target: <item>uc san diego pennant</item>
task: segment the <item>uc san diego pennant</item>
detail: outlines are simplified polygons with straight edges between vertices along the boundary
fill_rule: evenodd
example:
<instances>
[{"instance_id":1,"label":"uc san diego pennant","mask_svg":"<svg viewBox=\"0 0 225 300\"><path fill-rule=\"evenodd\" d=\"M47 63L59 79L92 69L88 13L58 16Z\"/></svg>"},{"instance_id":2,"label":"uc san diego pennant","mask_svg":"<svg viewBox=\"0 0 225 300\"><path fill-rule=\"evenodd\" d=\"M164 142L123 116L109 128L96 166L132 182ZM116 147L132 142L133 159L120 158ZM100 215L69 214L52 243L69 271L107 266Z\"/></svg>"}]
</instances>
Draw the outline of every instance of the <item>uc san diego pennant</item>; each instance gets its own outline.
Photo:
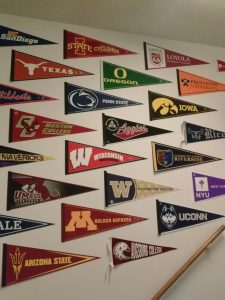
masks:
<instances>
[{"instance_id":1,"label":"uc san diego pennant","mask_svg":"<svg viewBox=\"0 0 225 300\"><path fill-rule=\"evenodd\" d=\"M177 230L181 228L188 227L204 223L220 218L225 216L209 212L199 210L173 204L160 201L157 200L156 203L157 209L157 213L158 231L159 235L170 231Z\"/></svg>"},{"instance_id":2,"label":"uc san diego pennant","mask_svg":"<svg viewBox=\"0 0 225 300\"><path fill-rule=\"evenodd\" d=\"M152 142L153 165L154 169L155 172L164 171L171 169L173 169L183 167L210 162L215 161L221 160L222 159L210 156L195 152L190 151L175 147L163 144Z\"/></svg>"},{"instance_id":3,"label":"uc san diego pennant","mask_svg":"<svg viewBox=\"0 0 225 300\"><path fill-rule=\"evenodd\" d=\"M40 276L49 274L50 273L61 270L97 259L100 257L90 256L79 254L62 252L36 248L27 247L16 245L3 244L3 260L2 283L3 287Z\"/></svg>"},{"instance_id":4,"label":"uc san diego pennant","mask_svg":"<svg viewBox=\"0 0 225 300\"><path fill-rule=\"evenodd\" d=\"M145 218L134 216L102 210L66 204L63 203L61 208L62 210L62 223L61 221L62 242L83 237L101 232L112 229L124 226L143 221L148 219Z\"/></svg>"}]
</instances>

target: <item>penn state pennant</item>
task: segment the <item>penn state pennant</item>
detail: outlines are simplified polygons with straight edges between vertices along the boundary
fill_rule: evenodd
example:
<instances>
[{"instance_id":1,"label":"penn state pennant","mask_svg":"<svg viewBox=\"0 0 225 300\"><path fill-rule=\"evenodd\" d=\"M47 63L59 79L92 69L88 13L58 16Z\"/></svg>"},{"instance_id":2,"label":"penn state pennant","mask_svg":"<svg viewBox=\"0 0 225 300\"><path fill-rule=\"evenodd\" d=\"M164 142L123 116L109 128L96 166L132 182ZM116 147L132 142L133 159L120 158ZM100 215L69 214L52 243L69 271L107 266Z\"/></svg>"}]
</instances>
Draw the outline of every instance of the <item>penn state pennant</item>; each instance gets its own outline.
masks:
<instances>
[{"instance_id":1,"label":"penn state pennant","mask_svg":"<svg viewBox=\"0 0 225 300\"><path fill-rule=\"evenodd\" d=\"M221 72L225 71L225 61L219 60L217 60L218 67L218 71Z\"/></svg>"},{"instance_id":2,"label":"penn state pennant","mask_svg":"<svg viewBox=\"0 0 225 300\"><path fill-rule=\"evenodd\" d=\"M131 140L141 138L153 136L172 132L168 130L143 124L113 117L102 114L103 137L103 143L104 145L118 142Z\"/></svg>"},{"instance_id":3,"label":"penn state pennant","mask_svg":"<svg viewBox=\"0 0 225 300\"><path fill-rule=\"evenodd\" d=\"M134 216L102 210L66 204L62 203L61 205L62 215L61 229L62 235L62 242L83 237L116 228L147 220L146 218Z\"/></svg>"},{"instance_id":4,"label":"penn state pennant","mask_svg":"<svg viewBox=\"0 0 225 300\"><path fill-rule=\"evenodd\" d=\"M154 171L155 172L165 171L168 170L177 168L190 166L204 163L216 161L220 160L222 159L210 156L195 152L190 151L175 147L163 144L152 142L153 165Z\"/></svg>"},{"instance_id":5,"label":"penn state pennant","mask_svg":"<svg viewBox=\"0 0 225 300\"><path fill-rule=\"evenodd\" d=\"M16 245L3 244L3 257L2 280L2 287L17 283L40 276L49 274L53 272L58 271L74 266L94 260L98 259L100 257L90 256L79 254L71 253L48 250L44 249L34 248Z\"/></svg>"},{"instance_id":6,"label":"penn state pennant","mask_svg":"<svg viewBox=\"0 0 225 300\"><path fill-rule=\"evenodd\" d=\"M209 212L199 210L182 206L172 204L156 200L157 214L158 231L159 235L168 232L176 230L187 227L193 226L211 221L225 216Z\"/></svg>"},{"instance_id":7,"label":"penn state pennant","mask_svg":"<svg viewBox=\"0 0 225 300\"><path fill-rule=\"evenodd\" d=\"M116 108L132 106L137 105L142 105L142 103L137 102L123 98L107 94L83 87L72 84L65 82L65 114L79 113L84 112L96 111L99 110Z\"/></svg>"}]
</instances>

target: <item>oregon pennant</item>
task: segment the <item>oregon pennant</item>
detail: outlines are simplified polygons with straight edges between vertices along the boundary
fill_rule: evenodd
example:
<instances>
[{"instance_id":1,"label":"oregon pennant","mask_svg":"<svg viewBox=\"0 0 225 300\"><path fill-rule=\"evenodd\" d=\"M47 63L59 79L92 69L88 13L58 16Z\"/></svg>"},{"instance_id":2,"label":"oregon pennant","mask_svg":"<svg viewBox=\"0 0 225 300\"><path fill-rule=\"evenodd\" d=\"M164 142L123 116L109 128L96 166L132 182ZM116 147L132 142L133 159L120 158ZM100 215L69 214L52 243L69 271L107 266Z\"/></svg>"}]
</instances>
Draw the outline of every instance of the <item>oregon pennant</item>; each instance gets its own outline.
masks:
<instances>
[{"instance_id":1,"label":"oregon pennant","mask_svg":"<svg viewBox=\"0 0 225 300\"><path fill-rule=\"evenodd\" d=\"M102 148L90 146L90 145L83 144L70 141L66 141L65 153L66 161L66 168L65 172L68 174L91 170L111 166L132 162L142 160L146 158L141 157L114 151Z\"/></svg>"},{"instance_id":2,"label":"oregon pennant","mask_svg":"<svg viewBox=\"0 0 225 300\"><path fill-rule=\"evenodd\" d=\"M112 143L136 139L144 137L148 137L171 132L173 132L165 129L164 129L134 122L126 120L108 116L104 114L102 114L103 138L103 143L104 145Z\"/></svg>"},{"instance_id":3,"label":"oregon pennant","mask_svg":"<svg viewBox=\"0 0 225 300\"><path fill-rule=\"evenodd\" d=\"M68 66L42 58L31 55L24 53L18 51L12 50L11 69L11 81L21 81L25 80L44 79L53 78L70 77L77 76L92 75L94 74L79 69Z\"/></svg>"},{"instance_id":4,"label":"oregon pennant","mask_svg":"<svg viewBox=\"0 0 225 300\"><path fill-rule=\"evenodd\" d=\"M178 86L179 95L182 96L194 94L199 94L213 92L225 91L225 84L219 83L209 79L202 77L186 72L179 70L177 70L177 74Z\"/></svg>"},{"instance_id":5,"label":"oregon pennant","mask_svg":"<svg viewBox=\"0 0 225 300\"><path fill-rule=\"evenodd\" d=\"M59 271L67 268L94 260L100 257L90 256L80 254L71 253L55 251L36 248L27 247L15 245L3 244L3 257L2 280L2 287L6 286L30 279L57 271Z\"/></svg>"},{"instance_id":6,"label":"oregon pennant","mask_svg":"<svg viewBox=\"0 0 225 300\"><path fill-rule=\"evenodd\" d=\"M157 211L157 215L158 231L159 235L170 231L177 230L181 228L188 227L200 224L220 218L225 216L209 212L199 210L182 206L172 204L156 200Z\"/></svg>"},{"instance_id":7,"label":"oregon pennant","mask_svg":"<svg viewBox=\"0 0 225 300\"><path fill-rule=\"evenodd\" d=\"M107 62L103 61L102 80L103 81L102 85L102 89L106 90L109 89L114 89L131 87L135 87L149 85L168 83L172 83L171 82L163 79L146 74L130 69Z\"/></svg>"},{"instance_id":8,"label":"oregon pennant","mask_svg":"<svg viewBox=\"0 0 225 300\"><path fill-rule=\"evenodd\" d=\"M112 45L92 38L82 35L65 30L64 31L64 57L65 59L70 58L83 58L94 57L109 56L122 55L133 54L137 54L137 53Z\"/></svg>"},{"instance_id":9,"label":"oregon pennant","mask_svg":"<svg viewBox=\"0 0 225 300\"><path fill-rule=\"evenodd\" d=\"M219 60L217 61L218 65L218 71L221 72L225 71L225 61Z\"/></svg>"},{"instance_id":10,"label":"oregon pennant","mask_svg":"<svg viewBox=\"0 0 225 300\"><path fill-rule=\"evenodd\" d=\"M62 203L62 221L61 225L62 235L62 242L83 237L101 232L112 229L124 226L143 221L148 219L145 218L134 216L102 210L85 207L70 205Z\"/></svg>"},{"instance_id":11,"label":"oregon pennant","mask_svg":"<svg viewBox=\"0 0 225 300\"><path fill-rule=\"evenodd\" d=\"M222 159L190 151L175 147L163 144L152 142L153 165L154 171L155 172L164 171L177 168L190 166L209 162L221 160Z\"/></svg>"},{"instance_id":12,"label":"oregon pennant","mask_svg":"<svg viewBox=\"0 0 225 300\"><path fill-rule=\"evenodd\" d=\"M195 114L210 112L215 111L217 110L210 108L193 103L182 100L168 96L167 96L150 91L148 92L149 100L150 120L154 120L184 116Z\"/></svg>"}]
</instances>

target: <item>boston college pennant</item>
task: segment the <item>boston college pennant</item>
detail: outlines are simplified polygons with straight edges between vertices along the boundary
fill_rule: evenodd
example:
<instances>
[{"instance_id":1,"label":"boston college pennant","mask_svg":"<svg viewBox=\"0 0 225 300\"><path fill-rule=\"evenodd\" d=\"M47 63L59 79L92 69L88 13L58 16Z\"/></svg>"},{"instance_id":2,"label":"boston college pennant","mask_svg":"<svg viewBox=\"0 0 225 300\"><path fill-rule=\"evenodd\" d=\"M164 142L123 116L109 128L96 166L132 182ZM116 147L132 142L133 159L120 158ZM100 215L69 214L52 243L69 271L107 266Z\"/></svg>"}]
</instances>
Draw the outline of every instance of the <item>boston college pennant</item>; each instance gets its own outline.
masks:
<instances>
[{"instance_id":1,"label":"boston college pennant","mask_svg":"<svg viewBox=\"0 0 225 300\"><path fill-rule=\"evenodd\" d=\"M11 81L33 80L36 79L59 78L64 77L82 76L87 75L93 75L93 74L85 71L68 66L42 58L31 55L24 53L18 51L12 50L11 71Z\"/></svg>"},{"instance_id":2,"label":"boston college pennant","mask_svg":"<svg viewBox=\"0 0 225 300\"><path fill-rule=\"evenodd\" d=\"M62 221L61 225L62 235L62 242L83 237L101 232L112 229L124 226L143 221L148 219L145 218L107 211L103 210L93 209L93 208L70 205L62 203Z\"/></svg>"},{"instance_id":3,"label":"boston college pennant","mask_svg":"<svg viewBox=\"0 0 225 300\"><path fill-rule=\"evenodd\" d=\"M225 71L225 61L219 60L217 61L218 65L218 71L221 72Z\"/></svg>"},{"instance_id":4,"label":"boston college pennant","mask_svg":"<svg viewBox=\"0 0 225 300\"><path fill-rule=\"evenodd\" d=\"M79 254L62 252L48 250L21 246L15 245L3 244L3 260L2 283L2 287L6 286L30 279L57 271L59 271L67 268L94 260L100 257L88 256Z\"/></svg>"}]
</instances>

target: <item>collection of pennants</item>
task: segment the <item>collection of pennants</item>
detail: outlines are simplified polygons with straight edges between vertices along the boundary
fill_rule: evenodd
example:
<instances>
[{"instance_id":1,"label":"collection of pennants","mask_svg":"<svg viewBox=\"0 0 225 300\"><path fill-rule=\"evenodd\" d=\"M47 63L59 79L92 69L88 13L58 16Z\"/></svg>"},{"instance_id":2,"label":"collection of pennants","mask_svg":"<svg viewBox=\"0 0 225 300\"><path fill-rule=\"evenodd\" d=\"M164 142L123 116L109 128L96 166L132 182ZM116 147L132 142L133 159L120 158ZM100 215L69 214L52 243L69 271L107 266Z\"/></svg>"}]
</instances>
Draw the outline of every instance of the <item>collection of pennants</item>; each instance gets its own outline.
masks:
<instances>
[{"instance_id":1,"label":"collection of pennants","mask_svg":"<svg viewBox=\"0 0 225 300\"><path fill-rule=\"evenodd\" d=\"M80 254L61 252L15 245L3 244L3 264L2 287L83 263L98 259L99 257ZM39 204L97 190L93 187L84 186L8 171L7 210ZM142 217L62 203L61 208L61 241L63 242L102 232L111 229L148 220ZM97 130L76 124L72 124L52 118L10 108L9 113L9 143L91 132ZM147 158L89 145L65 140L65 175L139 161ZM12 49L11 58L11 81L19 81L95 75L90 72ZM110 173L104 170L105 196L105 208L119 204L150 197L172 191L177 191L175 187ZM132 106L143 104L137 101L111 95L85 87L65 82L64 86L65 98L65 115ZM159 235L171 231L207 222L225 216L156 200L156 211ZM102 113L102 145L171 133L170 130L119 118ZM76 33L64 30L64 59L86 58L119 55L135 55L135 52ZM152 155L154 172L158 172L221 160L221 159L204 154L186 150L169 145L152 142ZM101 89L106 90L172 83L167 80L111 63L104 60L101 64ZM153 92L148 90L149 121L216 111L215 109ZM116 265L168 252L177 248L115 238L110 238L111 265ZM208 64L207 62L144 42L145 70ZM225 91L225 84L217 82L201 76L177 69L177 78L178 92L180 96L221 91ZM192 172L194 198L196 202L225 194L225 179ZM57 101L55 98L0 83L0 106L45 101ZM53 45L57 43L0 25L0 47L45 45ZM0 168L21 164L46 161L54 158L49 156L0 145ZM55 225L47 222L0 215L0 237L38 228ZM225 132L184 121L182 127L186 144L225 138ZM225 62L218 59L218 71L225 71Z\"/></svg>"}]
</instances>

